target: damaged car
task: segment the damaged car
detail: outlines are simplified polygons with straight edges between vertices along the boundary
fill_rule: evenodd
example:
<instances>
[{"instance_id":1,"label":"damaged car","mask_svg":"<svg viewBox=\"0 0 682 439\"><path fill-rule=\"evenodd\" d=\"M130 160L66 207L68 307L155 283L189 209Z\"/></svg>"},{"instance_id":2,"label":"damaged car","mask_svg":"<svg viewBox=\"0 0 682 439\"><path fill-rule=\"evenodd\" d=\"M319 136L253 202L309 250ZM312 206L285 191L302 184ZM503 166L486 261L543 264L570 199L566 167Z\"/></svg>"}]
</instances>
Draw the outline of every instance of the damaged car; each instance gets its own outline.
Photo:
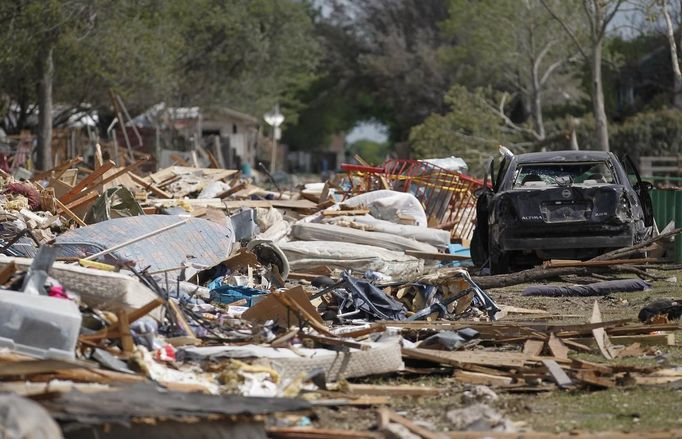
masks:
<instances>
[{"instance_id":1,"label":"damaged car","mask_svg":"<svg viewBox=\"0 0 682 439\"><path fill-rule=\"evenodd\" d=\"M516 268L524 268L548 259L588 259L609 251L638 243L647 237L653 224L652 206L649 192L652 187L650 183L642 181L630 159L626 156L622 162L611 152L571 150L567 151L532 153L517 155L505 154L495 173L493 162L490 168L491 183L483 186L477 201L477 223L472 242L472 256L476 265L483 266L487 262L493 274L504 273Z\"/></svg>"}]
</instances>

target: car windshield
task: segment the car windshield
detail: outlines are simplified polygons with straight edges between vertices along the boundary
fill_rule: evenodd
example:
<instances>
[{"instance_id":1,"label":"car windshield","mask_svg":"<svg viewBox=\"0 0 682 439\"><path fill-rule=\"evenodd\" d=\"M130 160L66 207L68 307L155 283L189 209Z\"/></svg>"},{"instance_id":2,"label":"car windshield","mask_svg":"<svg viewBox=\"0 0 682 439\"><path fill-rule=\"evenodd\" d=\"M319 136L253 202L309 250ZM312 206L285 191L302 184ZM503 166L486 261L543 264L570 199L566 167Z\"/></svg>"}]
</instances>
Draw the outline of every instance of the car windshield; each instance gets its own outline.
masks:
<instances>
[{"instance_id":1,"label":"car windshield","mask_svg":"<svg viewBox=\"0 0 682 439\"><path fill-rule=\"evenodd\" d=\"M612 169L606 161L593 162L555 163L542 163L522 164L517 167L515 174L513 188L519 188L555 186L613 184L615 179Z\"/></svg>"}]
</instances>

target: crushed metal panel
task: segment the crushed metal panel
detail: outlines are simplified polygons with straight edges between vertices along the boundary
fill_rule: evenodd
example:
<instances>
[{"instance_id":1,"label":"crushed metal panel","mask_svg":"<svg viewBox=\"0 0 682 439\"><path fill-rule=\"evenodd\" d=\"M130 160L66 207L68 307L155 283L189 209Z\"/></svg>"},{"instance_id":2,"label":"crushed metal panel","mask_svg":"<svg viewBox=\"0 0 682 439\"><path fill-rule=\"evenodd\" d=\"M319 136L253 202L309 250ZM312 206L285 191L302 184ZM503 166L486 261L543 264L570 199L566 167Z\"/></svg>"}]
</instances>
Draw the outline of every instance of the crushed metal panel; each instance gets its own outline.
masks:
<instances>
[{"instance_id":1,"label":"crushed metal panel","mask_svg":"<svg viewBox=\"0 0 682 439\"><path fill-rule=\"evenodd\" d=\"M212 266L222 261L230 254L234 240L234 234L231 227L225 227L210 221L192 217L187 223L112 252L113 256L119 260L129 260L134 262L139 269L150 266L149 271L160 271L191 264L198 266ZM168 215L148 215L124 218L117 218L66 232L57 238L58 257L84 257L178 222L179 217ZM186 277L190 277L199 270L191 268L186 271ZM168 274L176 276L179 270Z\"/></svg>"}]
</instances>

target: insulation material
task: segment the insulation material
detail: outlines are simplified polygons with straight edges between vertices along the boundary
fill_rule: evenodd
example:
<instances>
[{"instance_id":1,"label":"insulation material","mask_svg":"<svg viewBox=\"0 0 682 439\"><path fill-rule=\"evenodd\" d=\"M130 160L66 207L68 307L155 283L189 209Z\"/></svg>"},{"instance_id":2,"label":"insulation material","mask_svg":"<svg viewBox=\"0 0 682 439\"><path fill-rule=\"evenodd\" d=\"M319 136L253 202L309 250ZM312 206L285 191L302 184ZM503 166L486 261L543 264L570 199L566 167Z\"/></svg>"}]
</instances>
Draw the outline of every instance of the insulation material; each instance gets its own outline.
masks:
<instances>
[{"instance_id":1,"label":"insulation material","mask_svg":"<svg viewBox=\"0 0 682 439\"><path fill-rule=\"evenodd\" d=\"M393 277L402 277L422 273L424 266L424 261L401 253L372 246L342 242L318 241L297 241L295 242L279 242L278 245L288 258L292 271L302 272L322 265L343 270L349 269L362 273L368 270L377 271Z\"/></svg>"},{"instance_id":2,"label":"insulation material","mask_svg":"<svg viewBox=\"0 0 682 439\"><path fill-rule=\"evenodd\" d=\"M358 195L343 202L343 206L356 209L365 208L369 209L370 213L373 217L399 224L413 224L422 227L427 227L427 217L421 204L417 198L412 194L388 190L379 190Z\"/></svg>"},{"instance_id":3,"label":"insulation material","mask_svg":"<svg viewBox=\"0 0 682 439\"><path fill-rule=\"evenodd\" d=\"M290 226L288 222L284 220L281 220L276 222L265 231L257 235L254 239L266 241L278 242L284 238L289 234L290 230Z\"/></svg>"},{"instance_id":4,"label":"insulation material","mask_svg":"<svg viewBox=\"0 0 682 439\"><path fill-rule=\"evenodd\" d=\"M344 216L328 218L323 219L322 223L329 223L345 227L349 227L374 232L381 232L414 239L420 242L432 245L440 249L446 249L450 241L450 231L410 225L398 224L388 221L377 219L370 215L363 215L361 216Z\"/></svg>"},{"instance_id":5,"label":"insulation material","mask_svg":"<svg viewBox=\"0 0 682 439\"><path fill-rule=\"evenodd\" d=\"M346 352L323 349L296 348L296 352L288 349L280 349L256 345L200 347L183 347L178 350L177 356L180 361L209 359L214 360L229 358L259 358L258 363L269 365L279 373L283 379L292 379L302 374L306 374L315 369L320 368L324 370L327 381L332 382L341 379L396 372L404 367L402 360L400 338L394 337L375 343L367 343L371 349L363 350L349 348Z\"/></svg>"},{"instance_id":6,"label":"insulation material","mask_svg":"<svg viewBox=\"0 0 682 439\"><path fill-rule=\"evenodd\" d=\"M153 291L134 278L121 273L109 272L67 264L60 262L55 262L49 270L49 275L61 283L65 289L80 296L81 301L87 305L98 309L115 311L121 309L132 309L139 308L159 297ZM31 265L32 259L6 257L2 256L0 260L0 270L13 261L20 270L26 270Z\"/></svg>"},{"instance_id":7,"label":"insulation material","mask_svg":"<svg viewBox=\"0 0 682 439\"><path fill-rule=\"evenodd\" d=\"M303 223L292 225L292 236L298 240L315 241L336 241L366 245L377 246L386 249L401 252L408 250L412 250L432 253L437 252L437 248L431 245L422 243L402 236L386 233L365 231L328 224Z\"/></svg>"}]
</instances>

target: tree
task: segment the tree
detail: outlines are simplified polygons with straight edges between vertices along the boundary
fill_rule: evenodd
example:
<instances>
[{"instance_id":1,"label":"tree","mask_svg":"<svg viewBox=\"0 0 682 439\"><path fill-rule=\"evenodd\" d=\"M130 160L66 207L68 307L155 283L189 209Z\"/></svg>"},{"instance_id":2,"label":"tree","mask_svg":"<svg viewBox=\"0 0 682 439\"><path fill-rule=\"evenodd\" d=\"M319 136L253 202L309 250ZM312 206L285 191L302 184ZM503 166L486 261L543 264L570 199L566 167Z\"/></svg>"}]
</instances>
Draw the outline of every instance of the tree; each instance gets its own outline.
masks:
<instances>
[{"instance_id":1,"label":"tree","mask_svg":"<svg viewBox=\"0 0 682 439\"><path fill-rule=\"evenodd\" d=\"M540 4L538 0L484 0L473 2L466 0L449 0L450 17L442 26L443 30L454 37L458 44L445 50L449 62L453 67L468 70L457 80L470 86L478 86L492 84L519 97L524 109L523 113L531 118L535 135L538 140L544 139L546 135L543 110L546 94L557 102L565 93L564 82L571 77L568 67L576 54L569 37L556 31L553 18ZM576 14L572 4L558 0L550 0L552 6L574 24Z\"/></svg>"},{"instance_id":2,"label":"tree","mask_svg":"<svg viewBox=\"0 0 682 439\"><path fill-rule=\"evenodd\" d=\"M385 143L381 143L371 140L366 139L356 140L350 147L350 151L354 154L357 154L370 164L373 165L381 165L389 155L389 146Z\"/></svg>"},{"instance_id":3,"label":"tree","mask_svg":"<svg viewBox=\"0 0 682 439\"><path fill-rule=\"evenodd\" d=\"M341 122L373 119L388 126L391 139L395 142L406 142L411 127L423 121L431 112L444 110L443 97L451 83L455 73L442 62L440 51L443 45L449 44L448 37L439 32L439 24L449 16L445 0L359 0L351 2L344 0L329 0L326 4L328 12L319 16L316 25L325 54L323 75L330 86L328 96L344 96L349 104L348 112L338 115L344 117L334 120Z\"/></svg>"},{"instance_id":4,"label":"tree","mask_svg":"<svg viewBox=\"0 0 682 439\"><path fill-rule=\"evenodd\" d=\"M414 127L410 134L410 141L414 158L430 158L454 155L464 158L472 172L480 171L485 161L492 156L499 145L503 145L518 153L522 153L537 150L543 147L558 144L566 145L570 139L570 131L558 128L542 139L537 139L533 130L525 126L516 124L506 115L509 93L495 91L489 88L478 88L472 92L462 85L454 84L444 99L450 110L444 114L432 114L421 124Z\"/></svg>"},{"instance_id":5,"label":"tree","mask_svg":"<svg viewBox=\"0 0 682 439\"><path fill-rule=\"evenodd\" d=\"M601 150L609 151L608 122L605 109L602 69L603 47L608 27L626 0L580 0L584 20L588 23L589 31L589 47L585 47L578 34L566 17L553 7L548 0L540 0L543 5L570 38L583 58L590 67L591 80L590 85L591 98L596 127L595 131L597 144Z\"/></svg>"},{"instance_id":6,"label":"tree","mask_svg":"<svg viewBox=\"0 0 682 439\"><path fill-rule=\"evenodd\" d=\"M665 23L666 35L668 41L672 68L673 72L673 102L676 108L682 108L682 72L678 52L678 45L675 38L675 30L669 9L668 0L658 0ZM682 46L682 32L680 35L680 46ZM680 1L680 8L682 12L682 1Z\"/></svg>"},{"instance_id":7,"label":"tree","mask_svg":"<svg viewBox=\"0 0 682 439\"><path fill-rule=\"evenodd\" d=\"M178 64L181 80L178 86L178 101L184 105L229 105L258 115L269 109L276 103L280 104L287 118L288 123L295 122L298 112L303 108L298 95L316 79L315 70L320 55L318 44L313 33L312 12L305 2L269 0L197 0L192 2L176 1L170 5L170 15L176 31L182 39L184 48Z\"/></svg>"}]
</instances>

